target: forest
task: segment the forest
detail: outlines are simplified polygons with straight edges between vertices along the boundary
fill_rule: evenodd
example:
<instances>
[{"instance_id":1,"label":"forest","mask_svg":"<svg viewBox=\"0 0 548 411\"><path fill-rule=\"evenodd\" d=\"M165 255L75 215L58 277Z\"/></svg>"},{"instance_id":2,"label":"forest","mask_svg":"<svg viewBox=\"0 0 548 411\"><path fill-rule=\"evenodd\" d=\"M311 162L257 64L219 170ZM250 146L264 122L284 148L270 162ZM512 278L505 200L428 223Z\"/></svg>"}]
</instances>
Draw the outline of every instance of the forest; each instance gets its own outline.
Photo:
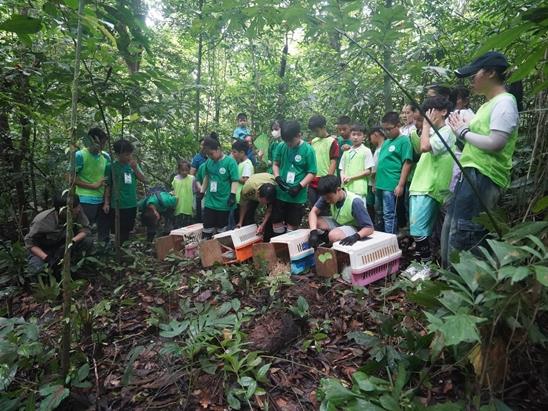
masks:
<instances>
[{"instance_id":1,"label":"forest","mask_svg":"<svg viewBox=\"0 0 548 411\"><path fill-rule=\"evenodd\" d=\"M0 169L4 184L0 194L0 410L370 410L495 411L547 409L548 397L548 75L548 7L540 0L252 0L4 0L0 4ZM453 194L452 214L462 216L473 202L477 213L456 227L457 232L483 236L473 247L458 248L443 262L443 232L413 235L415 199L412 178L404 174L395 189L379 185L384 143L375 146L373 134L402 139L406 110L416 113L412 120L420 153L401 163L416 166L414 179L425 154L435 154L434 137L453 156L445 135L462 142L464 174L457 187L472 186L468 198ZM296 274L291 263L235 253L236 263L213 262L219 240L209 239L216 230L244 225L246 182L269 172L276 200L262 202L271 195L256 188L257 218L251 220L263 231L269 217L275 239L278 219L290 235L293 225L307 230L305 243L316 265ZM380 155L382 159L360 177L365 183L362 205L372 230L360 226L338 238L346 223L325 228L318 204L335 211L329 194L356 201L343 175L327 188L329 174L345 173L341 129L348 125L348 142ZM365 285L350 282L337 264L337 241L352 247L378 232L391 234L401 255L394 270ZM297 146L316 147L319 129L341 152L337 160L325 151L331 170L321 176L317 150L308 175L315 183L294 185L295 171L284 170L282 146L291 151L289 134L300 141ZM492 95L477 91L481 73L492 73L485 81L514 103L516 123L507 134L482 117ZM33 239L41 217L53 210L59 240L55 257ZM203 206L203 238L194 254L188 242L176 247L170 230L201 222L195 212ZM504 138L505 149L486 155L473 144L482 120L490 137ZM163 213L167 201L180 189L189 191L188 211L174 218ZM218 186L207 165L216 163L216 155L241 175ZM85 183L85 172L94 158L92 146L106 161L98 185ZM454 92L468 89L463 108L477 114L469 124L454 114ZM466 172L471 157L469 145L475 148L477 188ZM392 205L407 214L402 223L398 209L390 231L386 215ZM210 198L227 190L217 213ZM243 162L253 159L251 175L242 178ZM133 199L122 198L120 185L131 185ZM315 184L318 202L304 195ZM190 172L193 186L177 186ZM488 198L494 186L499 194L492 205ZM428 274L417 280L413 275L425 268ZM323 249L316 234L326 231ZM242 215L233 222L235 202ZM279 250L265 240L263 250ZM495 173L505 161L504 178ZM122 202L135 202L129 214ZM388 206L387 190L396 203ZM98 189L104 199L93 202ZM194 164L202 155L205 167ZM297 209L292 199L303 198ZM237 129L246 130L241 141Z\"/></svg>"}]
</instances>

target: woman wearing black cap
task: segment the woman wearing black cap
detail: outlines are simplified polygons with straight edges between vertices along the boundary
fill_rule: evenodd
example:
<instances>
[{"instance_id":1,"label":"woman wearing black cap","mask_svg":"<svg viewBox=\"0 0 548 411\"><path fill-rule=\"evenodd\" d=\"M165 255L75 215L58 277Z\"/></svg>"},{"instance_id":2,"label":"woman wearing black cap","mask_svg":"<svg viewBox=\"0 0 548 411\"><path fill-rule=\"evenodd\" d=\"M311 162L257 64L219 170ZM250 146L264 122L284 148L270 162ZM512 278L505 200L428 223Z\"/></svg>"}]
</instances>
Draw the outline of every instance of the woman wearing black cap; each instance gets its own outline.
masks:
<instances>
[{"instance_id":1,"label":"woman wearing black cap","mask_svg":"<svg viewBox=\"0 0 548 411\"><path fill-rule=\"evenodd\" d=\"M471 181L477 188L486 206L490 209L495 207L503 190L510 185L510 174L517 135L518 117L518 103L513 95L508 93L504 83L509 65L504 55L497 52L488 52L477 59L470 64L455 71L458 77L471 77L473 91L486 97L487 101L482 105L469 123L455 111L447 121L457 137L465 143L460 161ZM455 195L445 220L445 236L442 240L443 262L447 266L449 256L453 250L470 250L480 244L486 233L485 228L471 220L483 211L480 203L467 180L462 176L455 190Z\"/></svg>"}]
</instances>

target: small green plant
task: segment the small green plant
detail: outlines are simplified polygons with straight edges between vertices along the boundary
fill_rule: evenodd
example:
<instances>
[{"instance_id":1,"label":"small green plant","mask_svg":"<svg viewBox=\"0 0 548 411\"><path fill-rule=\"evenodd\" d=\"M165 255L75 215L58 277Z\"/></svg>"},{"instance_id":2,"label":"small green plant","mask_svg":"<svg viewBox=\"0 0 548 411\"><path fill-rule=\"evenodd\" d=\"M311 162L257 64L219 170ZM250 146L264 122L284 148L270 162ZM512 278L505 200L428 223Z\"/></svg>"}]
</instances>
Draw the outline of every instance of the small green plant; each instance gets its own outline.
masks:
<instances>
[{"instance_id":1,"label":"small green plant","mask_svg":"<svg viewBox=\"0 0 548 411\"><path fill-rule=\"evenodd\" d=\"M297 300L297 304L289 307L289 310L296 316L301 319L306 318L309 316L309 305L307 301L304 297L300 296L299 296Z\"/></svg>"}]
</instances>

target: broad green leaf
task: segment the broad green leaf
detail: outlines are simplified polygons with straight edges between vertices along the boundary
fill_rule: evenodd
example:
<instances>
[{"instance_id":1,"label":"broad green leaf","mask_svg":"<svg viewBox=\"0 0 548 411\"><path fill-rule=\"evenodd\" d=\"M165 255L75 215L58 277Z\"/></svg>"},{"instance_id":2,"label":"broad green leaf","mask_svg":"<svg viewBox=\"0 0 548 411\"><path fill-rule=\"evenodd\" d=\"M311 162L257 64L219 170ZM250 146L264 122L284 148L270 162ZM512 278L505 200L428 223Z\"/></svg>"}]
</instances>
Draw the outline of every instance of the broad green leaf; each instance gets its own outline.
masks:
<instances>
[{"instance_id":1,"label":"broad green leaf","mask_svg":"<svg viewBox=\"0 0 548 411\"><path fill-rule=\"evenodd\" d=\"M366 348L370 348L376 346L380 342L379 338L369 331L363 331L365 332L358 331L354 331L347 334L347 337L354 340L358 344Z\"/></svg>"},{"instance_id":2,"label":"broad green leaf","mask_svg":"<svg viewBox=\"0 0 548 411\"><path fill-rule=\"evenodd\" d=\"M398 401L391 395L387 394L381 396L379 400L381 405L385 410L392 411L397 411L401 410L401 408Z\"/></svg>"},{"instance_id":3,"label":"broad green leaf","mask_svg":"<svg viewBox=\"0 0 548 411\"><path fill-rule=\"evenodd\" d=\"M5 391L14 379L17 372L18 368L17 364L9 365L5 363L0 365L0 392Z\"/></svg>"},{"instance_id":4,"label":"broad green leaf","mask_svg":"<svg viewBox=\"0 0 548 411\"><path fill-rule=\"evenodd\" d=\"M496 256L499 263L501 267L509 264L517 260L518 260L524 256L519 248L505 242L493 240L486 240Z\"/></svg>"},{"instance_id":5,"label":"broad green leaf","mask_svg":"<svg viewBox=\"0 0 548 411\"><path fill-rule=\"evenodd\" d=\"M40 394L46 397L40 403L39 411L52 411L58 407L64 399L68 397L70 393L69 389L65 388L64 386L59 384L60 385L51 385L40 389Z\"/></svg>"},{"instance_id":6,"label":"broad green leaf","mask_svg":"<svg viewBox=\"0 0 548 411\"><path fill-rule=\"evenodd\" d=\"M478 278L481 274L479 273L475 264L474 265L475 257L471 253L467 252L463 252L461 255L461 262L453 264L453 267L464 281L470 290L470 291L475 292L478 288Z\"/></svg>"},{"instance_id":7,"label":"broad green leaf","mask_svg":"<svg viewBox=\"0 0 548 411\"><path fill-rule=\"evenodd\" d=\"M41 20L36 18L31 17L17 14L13 14L9 19L4 21L5 22L0 23L0 30L12 32L19 34L17 35L33 34L39 32L41 29Z\"/></svg>"},{"instance_id":8,"label":"broad green leaf","mask_svg":"<svg viewBox=\"0 0 548 411\"><path fill-rule=\"evenodd\" d=\"M543 285L548 287L548 267L536 265L532 267L535 271L537 281L538 281Z\"/></svg>"},{"instance_id":9,"label":"broad green leaf","mask_svg":"<svg viewBox=\"0 0 548 411\"><path fill-rule=\"evenodd\" d=\"M241 408L241 404L240 402L234 393L232 389L228 394L227 397L227 402L231 409L240 410Z\"/></svg>"},{"instance_id":10,"label":"broad green leaf","mask_svg":"<svg viewBox=\"0 0 548 411\"><path fill-rule=\"evenodd\" d=\"M382 392L390 390L390 383L387 381L367 374L361 371L357 371L352 375L352 379L355 384L363 391L370 392L374 391L378 391Z\"/></svg>"},{"instance_id":11,"label":"broad green leaf","mask_svg":"<svg viewBox=\"0 0 548 411\"><path fill-rule=\"evenodd\" d=\"M518 267L510 266L506 266L498 270L498 278L500 282L510 277L512 284L525 278L529 273L528 268L523 266Z\"/></svg>"},{"instance_id":12,"label":"broad green leaf","mask_svg":"<svg viewBox=\"0 0 548 411\"><path fill-rule=\"evenodd\" d=\"M542 44L537 47L537 49L530 52L528 50L528 57L525 61L518 65L518 67L516 71L512 73L511 77L508 79L508 83L512 83L521 80L529 75L533 70L542 60L547 49L545 44Z\"/></svg>"},{"instance_id":13,"label":"broad green leaf","mask_svg":"<svg viewBox=\"0 0 548 411\"><path fill-rule=\"evenodd\" d=\"M265 382L267 373L271 366L271 364L269 363L262 365L261 368L257 371L256 378L257 380L261 382Z\"/></svg>"},{"instance_id":14,"label":"broad green leaf","mask_svg":"<svg viewBox=\"0 0 548 411\"><path fill-rule=\"evenodd\" d=\"M520 38L523 33L535 26L533 24L527 22L514 27L503 31L495 35L489 37L477 51L473 57L478 57L488 51L494 49L501 50L514 41Z\"/></svg>"},{"instance_id":15,"label":"broad green leaf","mask_svg":"<svg viewBox=\"0 0 548 411\"><path fill-rule=\"evenodd\" d=\"M69 7L77 11L78 7L79 0L63 0L63 3Z\"/></svg>"},{"instance_id":16,"label":"broad green leaf","mask_svg":"<svg viewBox=\"0 0 548 411\"><path fill-rule=\"evenodd\" d=\"M319 389L326 400L335 405L340 405L349 400L353 399L356 395L350 390L342 385L340 381L335 379L327 379L325 378L321 380Z\"/></svg>"},{"instance_id":17,"label":"broad green leaf","mask_svg":"<svg viewBox=\"0 0 548 411\"><path fill-rule=\"evenodd\" d=\"M443 335L445 346L457 345L462 342L472 342L479 341L480 339L476 324L483 321L485 319L466 314L449 315L440 319L426 312L427 317L431 323L428 326L429 331L434 332L438 331Z\"/></svg>"},{"instance_id":18,"label":"broad green leaf","mask_svg":"<svg viewBox=\"0 0 548 411\"><path fill-rule=\"evenodd\" d=\"M322 264L329 260L331 260L333 257L331 253L327 252L325 253L321 253L323 254L318 255L318 259Z\"/></svg>"}]
</instances>

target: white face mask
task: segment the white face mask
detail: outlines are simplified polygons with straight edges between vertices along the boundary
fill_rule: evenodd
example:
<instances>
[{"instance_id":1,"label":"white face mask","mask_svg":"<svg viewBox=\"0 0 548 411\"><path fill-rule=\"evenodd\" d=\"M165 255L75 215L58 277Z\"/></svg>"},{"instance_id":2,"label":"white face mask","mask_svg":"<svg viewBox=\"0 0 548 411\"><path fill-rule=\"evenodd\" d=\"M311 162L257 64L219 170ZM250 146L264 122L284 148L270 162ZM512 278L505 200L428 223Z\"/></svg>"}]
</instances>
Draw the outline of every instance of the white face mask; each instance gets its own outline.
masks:
<instances>
[{"instance_id":1,"label":"white face mask","mask_svg":"<svg viewBox=\"0 0 548 411\"><path fill-rule=\"evenodd\" d=\"M280 138L281 136L281 131L279 130L272 130L272 134L271 132L273 138Z\"/></svg>"}]
</instances>

